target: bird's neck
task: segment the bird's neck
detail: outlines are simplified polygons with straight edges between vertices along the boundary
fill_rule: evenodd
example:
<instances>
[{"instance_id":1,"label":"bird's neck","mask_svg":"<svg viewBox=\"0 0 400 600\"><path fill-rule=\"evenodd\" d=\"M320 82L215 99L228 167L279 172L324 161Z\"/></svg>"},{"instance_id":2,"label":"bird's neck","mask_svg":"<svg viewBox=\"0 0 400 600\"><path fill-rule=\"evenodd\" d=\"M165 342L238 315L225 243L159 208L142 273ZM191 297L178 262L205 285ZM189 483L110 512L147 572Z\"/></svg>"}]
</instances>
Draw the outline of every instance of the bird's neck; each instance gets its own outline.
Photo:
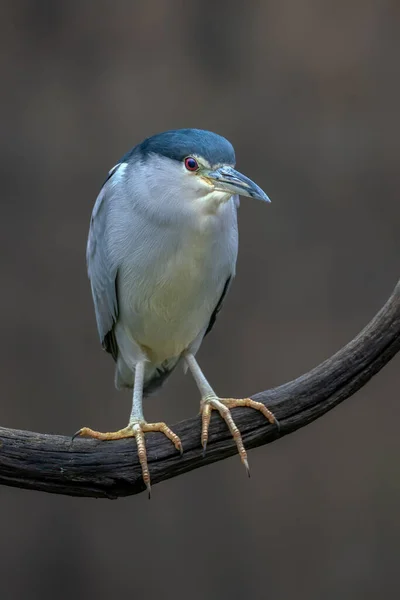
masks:
<instances>
[{"instance_id":1,"label":"bird's neck","mask_svg":"<svg viewBox=\"0 0 400 600\"><path fill-rule=\"evenodd\" d=\"M231 200L232 196L230 193L219 191L213 190L207 194L195 200L195 210L201 215L221 215L225 212L227 203Z\"/></svg>"}]
</instances>

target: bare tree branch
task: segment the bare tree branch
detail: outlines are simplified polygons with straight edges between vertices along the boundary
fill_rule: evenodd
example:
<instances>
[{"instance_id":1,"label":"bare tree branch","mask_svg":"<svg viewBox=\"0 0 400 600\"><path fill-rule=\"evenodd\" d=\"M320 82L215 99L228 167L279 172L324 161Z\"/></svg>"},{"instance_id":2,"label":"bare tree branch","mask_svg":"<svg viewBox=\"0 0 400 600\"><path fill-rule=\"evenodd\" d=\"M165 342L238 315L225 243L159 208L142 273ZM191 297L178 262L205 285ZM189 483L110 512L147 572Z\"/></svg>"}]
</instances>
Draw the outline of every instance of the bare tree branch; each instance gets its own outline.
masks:
<instances>
[{"instance_id":1,"label":"bare tree branch","mask_svg":"<svg viewBox=\"0 0 400 600\"><path fill-rule=\"evenodd\" d=\"M400 350L400 281L385 305L361 333L333 356L306 374L277 388L259 393L252 398L265 403L275 413L281 424L280 434L255 410L234 408L234 418L243 435L245 446L250 448L269 443L310 423L353 394L364 385ZM139 493L144 489L134 440L123 440L111 442L98 442L94 440L76 439L72 445L71 438L0 428L0 484L68 495L113 498ZM194 418L178 423L173 429L181 438L184 450L183 458L179 456L170 441L160 434L147 435L146 440L152 485L185 472L228 457L236 453L236 446L225 425L218 415L214 414L210 428L210 441L204 458L200 444L200 417Z\"/></svg>"}]
</instances>

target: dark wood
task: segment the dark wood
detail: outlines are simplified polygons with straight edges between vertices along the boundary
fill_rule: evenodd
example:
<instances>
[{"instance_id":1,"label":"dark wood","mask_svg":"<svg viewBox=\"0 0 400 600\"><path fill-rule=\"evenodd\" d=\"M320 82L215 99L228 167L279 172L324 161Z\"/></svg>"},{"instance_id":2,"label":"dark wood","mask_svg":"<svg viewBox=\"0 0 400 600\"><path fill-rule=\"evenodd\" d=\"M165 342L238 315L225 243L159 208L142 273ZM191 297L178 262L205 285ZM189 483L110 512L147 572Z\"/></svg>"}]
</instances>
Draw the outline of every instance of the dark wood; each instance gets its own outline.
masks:
<instances>
[{"instance_id":1,"label":"dark wood","mask_svg":"<svg viewBox=\"0 0 400 600\"><path fill-rule=\"evenodd\" d=\"M253 398L264 403L275 413L281 424L280 433L256 411L248 409L233 409L234 418L243 435L246 447L251 448L269 443L302 427L321 416L360 389L400 350L400 281L385 305L361 333L333 356L303 376L279 387L256 394ZM0 428L0 484L68 495L111 498L139 493L144 489L134 440L103 442L78 438L71 443L71 438ZM236 447L225 425L217 414L213 414L207 455L203 458L200 443L200 420L196 417L179 423L172 428L181 438L184 450L182 458L170 443L162 434L150 434L146 438L152 485L185 472L228 457L236 453Z\"/></svg>"}]
</instances>

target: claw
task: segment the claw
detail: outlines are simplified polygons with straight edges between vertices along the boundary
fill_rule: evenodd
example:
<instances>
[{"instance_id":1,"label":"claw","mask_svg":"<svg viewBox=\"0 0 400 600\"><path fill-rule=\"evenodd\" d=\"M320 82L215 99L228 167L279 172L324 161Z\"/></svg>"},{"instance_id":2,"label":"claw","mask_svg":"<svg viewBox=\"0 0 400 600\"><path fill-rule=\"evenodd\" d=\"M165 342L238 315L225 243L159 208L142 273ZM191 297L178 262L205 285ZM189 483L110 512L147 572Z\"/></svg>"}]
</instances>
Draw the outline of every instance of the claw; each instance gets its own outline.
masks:
<instances>
[{"instance_id":1,"label":"claw","mask_svg":"<svg viewBox=\"0 0 400 600\"><path fill-rule=\"evenodd\" d=\"M71 445L72 443L76 438L76 437L80 436L82 429L82 428L80 429L72 435L71 440Z\"/></svg>"},{"instance_id":2,"label":"claw","mask_svg":"<svg viewBox=\"0 0 400 600\"><path fill-rule=\"evenodd\" d=\"M248 407L260 411L271 424L275 424L279 432L280 427L279 423L273 414L263 403L252 400L250 398L242 399L234 399L230 398L226 399L215 397L207 397L202 400L201 408L202 420L202 429L201 440L203 448L203 457L205 453L208 437L208 432L212 409L217 410L227 425L235 441L239 455L249 477L250 477L250 470L246 452L240 432L233 419L230 410L231 408L240 407Z\"/></svg>"},{"instance_id":3,"label":"claw","mask_svg":"<svg viewBox=\"0 0 400 600\"><path fill-rule=\"evenodd\" d=\"M204 441L202 445L203 449L202 454L204 458L206 454L207 445L207 441Z\"/></svg>"},{"instance_id":4,"label":"claw","mask_svg":"<svg viewBox=\"0 0 400 600\"><path fill-rule=\"evenodd\" d=\"M147 459L147 455L145 441L145 433L150 432L161 432L172 442L181 455L183 454L183 449L180 438L163 422L156 423L136 422L132 422L125 428L115 432L109 432L103 433L84 427L79 430L72 436L71 443L77 436L83 436L105 441L106 440L116 440L134 437L136 441L138 455L142 473L142 477L148 492L148 498L151 499L151 487L150 476Z\"/></svg>"}]
</instances>

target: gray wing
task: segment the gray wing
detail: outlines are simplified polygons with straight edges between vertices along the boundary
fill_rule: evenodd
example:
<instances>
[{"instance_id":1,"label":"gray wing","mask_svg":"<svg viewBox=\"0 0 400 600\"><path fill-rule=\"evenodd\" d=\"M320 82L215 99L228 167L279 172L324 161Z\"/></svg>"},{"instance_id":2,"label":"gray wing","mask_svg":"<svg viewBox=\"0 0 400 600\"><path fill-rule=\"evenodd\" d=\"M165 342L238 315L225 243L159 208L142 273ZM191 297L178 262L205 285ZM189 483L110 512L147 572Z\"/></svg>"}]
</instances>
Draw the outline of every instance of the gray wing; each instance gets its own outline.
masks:
<instances>
[{"instance_id":1,"label":"gray wing","mask_svg":"<svg viewBox=\"0 0 400 600\"><path fill-rule=\"evenodd\" d=\"M87 266L92 292L98 331L103 348L113 356L116 361L118 351L114 334L114 326L118 317L117 279L118 271L118 265L107 250L106 241L107 213L114 194L113 188L109 183L110 179L118 169L121 163L112 168L98 196L92 212L87 247Z\"/></svg>"}]
</instances>

